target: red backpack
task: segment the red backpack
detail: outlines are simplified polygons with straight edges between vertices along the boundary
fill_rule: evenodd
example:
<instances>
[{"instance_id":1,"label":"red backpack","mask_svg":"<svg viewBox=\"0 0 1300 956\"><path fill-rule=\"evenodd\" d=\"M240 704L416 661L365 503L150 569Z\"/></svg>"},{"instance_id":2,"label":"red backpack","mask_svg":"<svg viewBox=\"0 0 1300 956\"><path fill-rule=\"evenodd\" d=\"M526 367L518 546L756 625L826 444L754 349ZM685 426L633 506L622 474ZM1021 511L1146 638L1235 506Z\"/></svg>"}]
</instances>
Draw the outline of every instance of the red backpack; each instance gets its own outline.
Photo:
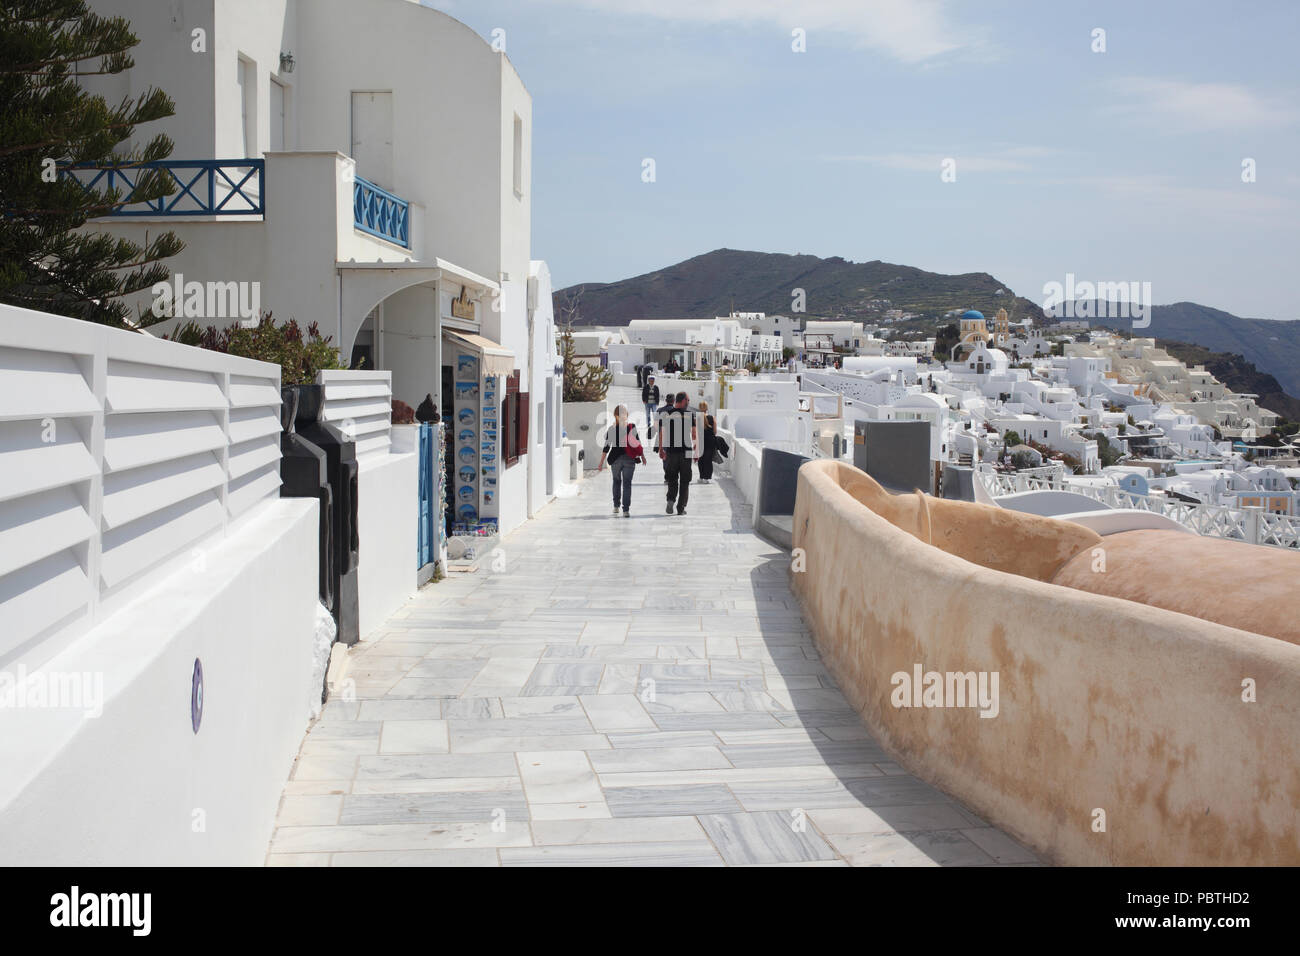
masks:
<instances>
[{"instance_id":1,"label":"red backpack","mask_svg":"<svg viewBox=\"0 0 1300 956\"><path fill-rule=\"evenodd\" d=\"M635 434L632 430L634 426L628 425L625 440L625 449L627 454L634 458L640 458L643 454L643 447Z\"/></svg>"}]
</instances>

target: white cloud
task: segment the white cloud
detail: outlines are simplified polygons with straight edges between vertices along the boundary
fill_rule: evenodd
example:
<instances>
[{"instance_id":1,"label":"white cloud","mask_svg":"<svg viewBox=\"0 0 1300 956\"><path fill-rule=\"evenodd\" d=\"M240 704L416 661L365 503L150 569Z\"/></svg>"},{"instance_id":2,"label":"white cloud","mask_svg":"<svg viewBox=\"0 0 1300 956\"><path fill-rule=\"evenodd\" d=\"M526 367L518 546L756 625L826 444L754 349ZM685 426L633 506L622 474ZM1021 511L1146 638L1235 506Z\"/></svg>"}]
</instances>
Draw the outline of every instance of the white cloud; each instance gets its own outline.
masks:
<instances>
[{"instance_id":1,"label":"white cloud","mask_svg":"<svg viewBox=\"0 0 1300 956\"><path fill-rule=\"evenodd\" d=\"M1106 108L1106 112L1147 120L1152 120L1186 130L1240 129L1289 125L1297 119L1297 111L1283 102L1262 97L1243 85L1210 82L1200 83L1150 77L1129 76L1112 81L1111 88L1128 101Z\"/></svg>"},{"instance_id":2,"label":"white cloud","mask_svg":"<svg viewBox=\"0 0 1300 956\"><path fill-rule=\"evenodd\" d=\"M734 23L761 24L780 28L787 38L795 27L807 30L808 51L833 38L849 40L855 45L881 52L905 62L922 62L972 45L969 33L950 20L947 12L948 0L558 0L604 13L638 15L667 20L711 24Z\"/></svg>"}]
</instances>

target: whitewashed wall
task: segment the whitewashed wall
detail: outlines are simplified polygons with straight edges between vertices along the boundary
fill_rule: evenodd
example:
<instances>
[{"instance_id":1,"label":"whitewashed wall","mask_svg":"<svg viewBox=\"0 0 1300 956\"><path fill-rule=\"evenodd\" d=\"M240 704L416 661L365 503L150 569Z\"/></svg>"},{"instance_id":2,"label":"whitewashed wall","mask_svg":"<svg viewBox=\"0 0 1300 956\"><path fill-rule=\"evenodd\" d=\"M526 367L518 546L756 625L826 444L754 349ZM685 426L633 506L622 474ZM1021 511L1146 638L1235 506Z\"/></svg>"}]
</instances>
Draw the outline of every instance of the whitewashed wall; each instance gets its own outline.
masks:
<instances>
[{"instance_id":1,"label":"whitewashed wall","mask_svg":"<svg viewBox=\"0 0 1300 956\"><path fill-rule=\"evenodd\" d=\"M201 572L204 550L267 501L279 499L279 367L37 312L0 305L0 621L0 667L17 661L33 667L164 575L190 565Z\"/></svg>"},{"instance_id":2,"label":"whitewashed wall","mask_svg":"<svg viewBox=\"0 0 1300 956\"><path fill-rule=\"evenodd\" d=\"M251 865L263 859L278 800L310 714L314 630L317 608L317 505L314 500L279 499L279 367L41 313L0 306L0 666L7 694L0 709L0 841L5 863L33 865ZM17 685L81 690L78 702L11 695ZM197 661L203 665L201 721L195 726L191 689Z\"/></svg>"}]
</instances>

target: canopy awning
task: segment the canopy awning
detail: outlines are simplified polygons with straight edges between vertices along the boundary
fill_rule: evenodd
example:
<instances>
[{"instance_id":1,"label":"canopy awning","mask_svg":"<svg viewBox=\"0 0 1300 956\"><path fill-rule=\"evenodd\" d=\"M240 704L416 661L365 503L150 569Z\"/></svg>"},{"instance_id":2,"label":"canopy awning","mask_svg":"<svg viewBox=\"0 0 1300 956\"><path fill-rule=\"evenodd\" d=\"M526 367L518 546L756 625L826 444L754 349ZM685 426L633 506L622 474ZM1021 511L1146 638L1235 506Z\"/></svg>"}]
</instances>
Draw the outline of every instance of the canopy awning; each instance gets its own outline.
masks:
<instances>
[{"instance_id":1,"label":"canopy awning","mask_svg":"<svg viewBox=\"0 0 1300 956\"><path fill-rule=\"evenodd\" d=\"M450 338L478 351L482 357L482 374L492 376L510 376L515 368L515 354L499 344L481 335L444 328L444 333Z\"/></svg>"}]
</instances>

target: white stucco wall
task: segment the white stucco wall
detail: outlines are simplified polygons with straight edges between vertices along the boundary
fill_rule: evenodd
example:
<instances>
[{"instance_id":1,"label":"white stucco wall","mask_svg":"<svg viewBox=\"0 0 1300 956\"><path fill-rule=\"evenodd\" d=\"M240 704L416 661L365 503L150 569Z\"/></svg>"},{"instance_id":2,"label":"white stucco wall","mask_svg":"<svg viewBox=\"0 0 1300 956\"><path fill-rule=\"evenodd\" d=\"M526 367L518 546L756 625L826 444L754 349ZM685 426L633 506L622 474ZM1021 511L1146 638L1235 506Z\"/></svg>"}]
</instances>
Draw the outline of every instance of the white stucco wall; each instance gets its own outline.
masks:
<instances>
[{"instance_id":1,"label":"white stucco wall","mask_svg":"<svg viewBox=\"0 0 1300 956\"><path fill-rule=\"evenodd\" d=\"M100 675L104 696L101 716L90 718L72 709L0 708L0 734L5 772L0 775L0 841L5 865L104 866L261 865L281 793L310 716L312 654L317 598L317 503L285 498L268 504L260 520L211 548L202 575L179 571L77 640L42 668L43 673ZM191 724L191 682L195 658L202 661L205 690L202 721L197 734Z\"/></svg>"},{"instance_id":2,"label":"white stucco wall","mask_svg":"<svg viewBox=\"0 0 1300 956\"><path fill-rule=\"evenodd\" d=\"M358 522L359 544L358 585L359 597L359 632L363 639L377 630L417 589L418 479L418 454L389 454L360 460L358 475Z\"/></svg>"}]
</instances>

